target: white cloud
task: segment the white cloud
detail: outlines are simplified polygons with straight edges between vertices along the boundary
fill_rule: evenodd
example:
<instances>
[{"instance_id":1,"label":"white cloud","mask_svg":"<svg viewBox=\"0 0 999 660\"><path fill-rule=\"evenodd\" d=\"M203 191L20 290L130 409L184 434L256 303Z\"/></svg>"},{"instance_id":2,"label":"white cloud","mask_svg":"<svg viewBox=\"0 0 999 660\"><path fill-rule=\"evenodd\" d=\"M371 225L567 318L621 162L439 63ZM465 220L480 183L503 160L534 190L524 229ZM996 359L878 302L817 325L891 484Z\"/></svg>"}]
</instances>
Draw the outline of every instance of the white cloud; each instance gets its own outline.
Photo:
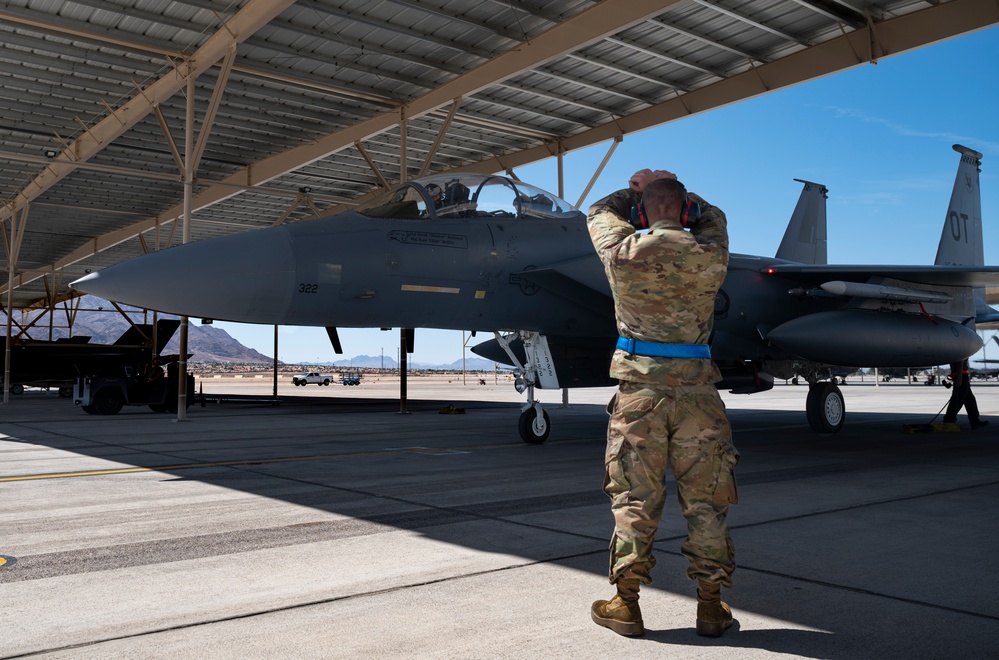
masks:
<instances>
[{"instance_id":1,"label":"white cloud","mask_svg":"<svg viewBox=\"0 0 999 660\"><path fill-rule=\"evenodd\" d=\"M984 153L999 154L999 143L977 137L962 135L950 132L933 132L916 130L904 125L896 123L885 118L872 116L856 109L831 106L826 106L825 109L834 112L838 117L855 119L866 123L879 124L899 135L910 137L925 138L948 142L952 144L956 143L968 146Z\"/></svg>"}]
</instances>

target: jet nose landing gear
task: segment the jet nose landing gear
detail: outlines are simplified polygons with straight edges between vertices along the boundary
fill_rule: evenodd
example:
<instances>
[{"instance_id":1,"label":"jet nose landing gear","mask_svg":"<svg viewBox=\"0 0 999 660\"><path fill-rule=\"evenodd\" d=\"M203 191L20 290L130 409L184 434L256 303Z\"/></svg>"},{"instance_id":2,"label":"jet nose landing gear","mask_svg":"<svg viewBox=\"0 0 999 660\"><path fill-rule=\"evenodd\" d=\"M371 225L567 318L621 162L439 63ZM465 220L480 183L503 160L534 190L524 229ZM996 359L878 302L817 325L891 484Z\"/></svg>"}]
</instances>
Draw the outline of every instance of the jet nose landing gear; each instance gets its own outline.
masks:
<instances>
[{"instance_id":1,"label":"jet nose landing gear","mask_svg":"<svg viewBox=\"0 0 999 660\"><path fill-rule=\"evenodd\" d=\"M533 400L533 385L528 389L528 401L522 409L518 424L518 429L521 437L527 444L542 444L547 438L550 431L550 418L539 403Z\"/></svg>"},{"instance_id":2,"label":"jet nose landing gear","mask_svg":"<svg viewBox=\"0 0 999 660\"><path fill-rule=\"evenodd\" d=\"M547 439L551 428L550 418L541 405L534 397L535 386L545 389L558 389L559 385L554 368L554 363L545 337L539 333L522 331L514 335L504 336L497 332L494 334L498 342L516 366L520 374L516 380L515 387L519 393L527 392L527 401L522 409L518 424L519 433L524 442L531 444L541 444ZM510 342L519 335L523 343L526 356L526 365L522 363L510 346Z\"/></svg>"}]
</instances>

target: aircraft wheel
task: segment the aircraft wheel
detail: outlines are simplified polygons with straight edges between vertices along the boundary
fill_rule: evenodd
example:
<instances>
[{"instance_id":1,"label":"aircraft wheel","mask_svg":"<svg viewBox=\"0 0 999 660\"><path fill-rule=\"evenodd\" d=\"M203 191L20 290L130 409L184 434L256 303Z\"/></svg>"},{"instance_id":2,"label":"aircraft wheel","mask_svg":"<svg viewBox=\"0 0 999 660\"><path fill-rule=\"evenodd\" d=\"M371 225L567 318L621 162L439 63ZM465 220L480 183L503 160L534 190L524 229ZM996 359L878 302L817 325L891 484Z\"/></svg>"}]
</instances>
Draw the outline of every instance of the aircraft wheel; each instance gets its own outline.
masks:
<instances>
[{"instance_id":1,"label":"aircraft wheel","mask_svg":"<svg viewBox=\"0 0 999 660\"><path fill-rule=\"evenodd\" d=\"M93 406L97 414L104 415L113 415L118 413L122 408L124 404L124 398L120 390L116 388L106 387L97 392L94 398Z\"/></svg>"},{"instance_id":2,"label":"aircraft wheel","mask_svg":"<svg viewBox=\"0 0 999 660\"><path fill-rule=\"evenodd\" d=\"M842 427L845 421L845 406L843 396L835 383L827 382L821 382L810 386L806 401L806 414L810 427L820 435L830 435L838 432Z\"/></svg>"},{"instance_id":3,"label":"aircraft wheel","mask_svg":"<svg viewBox=\"0 0 999 660\"><path fill-rule=\"evenodd\" d=\"M63 386L58 388L58 396L61 398L70 398L73 396L73 392L74 388L70 386Z\"/></svg>"},{"instance_id":4,"label":"aircraft wheel","mask_svg":"<svg viewBox=\"0 0 999 660\"><path fill-rule=\"evenodd\" d=\"M20 384L15 384L10 387L10 393L16 396L22 395L24 391L24 386Z\"/></svg>"},{"instance_id":5,"label":"aircraft wheel","mask_svg":"<svg viewBox=\"0 0 999 660\"><path fill-rule=\"evenodd\" d=\"M519 419L518 429L521 437L526 443L533 444L541 444L546 440L550 432L550 419L547 413L543 409L541 418L538 417L536 408L532 407L522 413Z\"/></svg>"},{"instance_id":6,"label":"aircraft wheel","mask_svg":"<svg viewBox=\"0 0 999 660\"><path fill-rule=\"evenodd\" d=\"M149 407L153 412L162 413L167 411L167 406L164 404L150 404Z\"/></svg>"},{"instance_id":7,"label":"aircraft wheel","mask_svg":"<svg viewBox=\"0 0 999 660\"><path fill-rule=\"evenodd\" d=\"M85 405L80 407L85 411L83 412L85 412L92 415L97 413L96 409L91 405Z\"/></svg>"}]
</instances>

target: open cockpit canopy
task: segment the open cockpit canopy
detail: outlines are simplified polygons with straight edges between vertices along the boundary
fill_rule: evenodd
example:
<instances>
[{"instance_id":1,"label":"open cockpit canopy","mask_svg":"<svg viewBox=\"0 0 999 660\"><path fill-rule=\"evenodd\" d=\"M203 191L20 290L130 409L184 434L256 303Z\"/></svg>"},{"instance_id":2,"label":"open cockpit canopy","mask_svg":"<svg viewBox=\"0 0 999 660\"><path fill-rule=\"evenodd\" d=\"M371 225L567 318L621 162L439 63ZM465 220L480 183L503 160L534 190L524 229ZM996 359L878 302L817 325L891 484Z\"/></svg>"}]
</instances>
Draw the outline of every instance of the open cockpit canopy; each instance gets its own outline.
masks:
<instances>
[{"instance_id":1,"label":"open cockpit canopy","mask_svg":"<svg viewBox=\"0 0 999 660\"><path fill-rule=\"evenodd\" d=\"M581 217L581 213L572 205L555 195L529 184L499 175L465 174L452 176L432 176L410 181L358 208L357 212L370 217L404 219L425 219L429 220L463 218L561 219Z\"/></svg>"}]
</instances>

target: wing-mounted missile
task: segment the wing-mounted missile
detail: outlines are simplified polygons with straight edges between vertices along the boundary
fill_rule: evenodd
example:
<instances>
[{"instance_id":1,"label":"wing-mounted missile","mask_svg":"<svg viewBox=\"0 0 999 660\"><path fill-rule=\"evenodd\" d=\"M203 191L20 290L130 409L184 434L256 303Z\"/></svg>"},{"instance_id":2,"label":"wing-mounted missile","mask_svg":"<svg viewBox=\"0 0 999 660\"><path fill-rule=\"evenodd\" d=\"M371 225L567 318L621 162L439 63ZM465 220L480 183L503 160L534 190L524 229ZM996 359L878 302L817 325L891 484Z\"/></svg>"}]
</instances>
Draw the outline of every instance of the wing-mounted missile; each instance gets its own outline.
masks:
<instances>
[{"instance_id":1,"label":"wing-mounted missile","mask_svg":"<svg viewBox=\"0 0 999 660\"><path fill-rule=\"evenodd\" d=\"M953 298L949 293L938 291L931 291L876 284L839 281L837 280L824 283L820 285L823 290L837 296L859 297L896 302L932 303L949 303Z\"/></svg>"},{"instance_id":2,"label":"wing-mounted missile","mask_svg":"<svg viewBox=\"0 0 999 660\"><path fill-rule=\"evenodd\" d=\"M948 320L913 314L855 310L842 310L811 314L785 322L768 333L766 339L780 348L804 359L826 364L857 367L869 366L904 367L949 363L969 357L981 348L982 342L975 330Z\"/></svg>"}]
</instances>

